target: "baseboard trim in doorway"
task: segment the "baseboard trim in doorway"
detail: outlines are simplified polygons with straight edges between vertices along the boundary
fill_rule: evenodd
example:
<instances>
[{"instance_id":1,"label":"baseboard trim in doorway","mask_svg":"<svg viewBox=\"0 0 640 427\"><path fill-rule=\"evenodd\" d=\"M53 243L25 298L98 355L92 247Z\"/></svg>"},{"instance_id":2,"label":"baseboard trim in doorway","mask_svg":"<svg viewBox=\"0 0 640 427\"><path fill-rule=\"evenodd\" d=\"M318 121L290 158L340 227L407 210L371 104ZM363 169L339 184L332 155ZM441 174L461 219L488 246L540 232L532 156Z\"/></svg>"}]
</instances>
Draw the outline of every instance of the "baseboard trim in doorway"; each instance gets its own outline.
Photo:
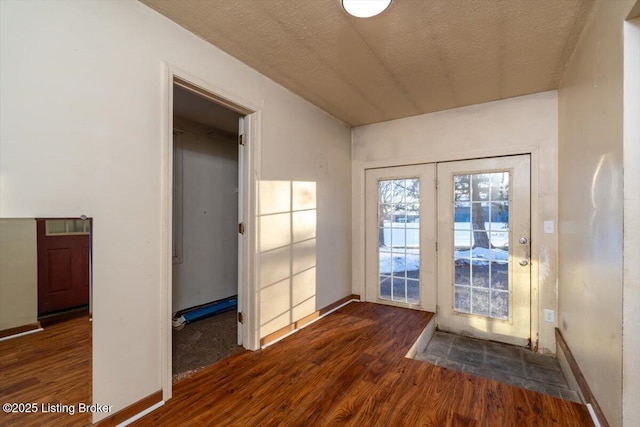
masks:
<instances>
[{"instance_id":1,"label":"baseboard trim in doorway","mask_svg":"<svg viewBox=\"0 0 640 427\"><path fill-rule=\"evenodd\" d=\"M3 340L15 338L24 335L36 332L43 330L41 326L40 322L36 322L36 323L24 325L16 327L5 329L0 331L0 340Z\"/></svg>"},{"instance_id":2,"label":"baseboard trim in doorway","mask_svg":"<svg viewBox=\"0 0 640 427\"><path fill-rule=\"evenodd\" d=\"M144 416L148 413L156 409L164 404L162 390L159 390L111 415L101 420L93 425L101 427L121 426L125 426Z\"/></svg>"},{"instance_id":3,"label":"baseboard trim in doorway","mask_svg":"<svg viewBox=\"0 0 640 427\"><path fill-rule=\"evenodd\" d=\"M40 324L44 327L50 326L50 325L85 316L90 314L88 305L84 305L59 312L38 317Z\"/></svg>"},{"instance_id":4,"label":"baseboard trim in doorway","mask_svg":"<svg viewBox=\"0 0 640 427\"><path fill-rule=\"evenodd\" d=\"M327 315L341 307L353 301L360 301L360 295L352 294L322 308L321 309L266 336L259 341L262 349L282 339L313 322Z\"/></svg>"},{"instance_id":5,"label":"baseboard trim in doorway","mask_svg":"<svg viewBox=\"0 0 640 427\"><path fill-rule=\"evenodd\" d=\"M563 372L569 383L577 383L580 396L587 406L590 407L589 411L592 417L595 425L603 427L610 427L584 376L560 330L556 327L555 334L558 348L557 355ZM565 363L561 363L563 357L566 361L570 371L566 371Z\"/></svg>"}]
</instances>

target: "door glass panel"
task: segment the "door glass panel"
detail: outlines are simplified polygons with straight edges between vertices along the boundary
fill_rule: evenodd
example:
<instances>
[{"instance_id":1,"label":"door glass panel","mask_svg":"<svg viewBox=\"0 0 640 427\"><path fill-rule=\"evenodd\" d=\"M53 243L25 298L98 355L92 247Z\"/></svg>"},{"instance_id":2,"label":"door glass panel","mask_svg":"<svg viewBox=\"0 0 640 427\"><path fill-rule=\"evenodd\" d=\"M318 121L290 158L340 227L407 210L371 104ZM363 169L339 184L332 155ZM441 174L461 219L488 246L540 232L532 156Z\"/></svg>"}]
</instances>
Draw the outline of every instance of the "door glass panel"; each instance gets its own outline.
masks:
<instances>
[{"instance_id":1,"label":"door glass panel","mask_svg":"<svg viewBox=\"0 0 640 427\"><path fill-rule=\"evenodd\" d=\"M391 282L392 278L386 275L381 274L379 280L379 286L380 298L386 299L389 300L391 299Z\"/></svg>"},{"instance_id":2,"label":"door glass panel","mask_svg":"<svg viewBox=\"0 0 640 427\"><path fill-rule=\"evenodd\" d=\"M490 274L490 267L486 261L475 259L471 259L472 269L472 286L476 288L490 288L491 281Z\"/></svg>"},{"instance_id":3,"label":"door glass panel","mask_svg":"<svg viewBox=\"0 0 640 427\"><path fill-rule=\"evenodd\" d=\"M65 234L66 232L66 220L62 219L63 220L46 220L46 231L47 235L60 234Z\"/></svg>"},{"instance_id":4,"label":"door glass panel","mask_svg":"<svg viewBox=\"0 0 640 427\"><path fill-rule=\"evenodd\" d=\"M466 286L459 286L455 285L455 299L454 297L455 304L455 310L461 312L466 313L470 313L470 287Z\"/></svg>"},{"instance_id":5,"label":"door glass panel","mask_svg":"<svg viewBox=\"0 0 640 427\"><path fill-rule=\"evenodd\" d=\"M476 288L472 288L472 298L471 305L472 313L475 314L487 317L490 317L489 314L490 305L489 300L489 290Z\"/></svg>"},{"instance_id":6,"label":"door glass panel","mask_svg":"<svg viewBox=\"0 0 640 427\"><path fill-rule=\"evenodd\" d=\"M45 230L46 236L80 235L89 234L89 220L77 219L57 219L53 220L45 220Z\"/></svg>"},{"instance_id":7,"label":"door glass panel","mask_svg":"<svg viewBox=\"0 0 640 427\"><path fill-rule=\"evenodd\" d=\"M493 289L491 291L491 302L490 300L491 310L490 317L501 319L507 319L509 314L508 310L509 308L509 296L508 292L501 291Z\"/></svg>"},{"instance_id":8,"label":"door glass panel","mask_svg":"<svg viewBox=\"0 0 640 427\"><path fill-rule=\"evenodd\" d=\"M454 225L453 236L453 257L454 279L453 306L455 311L505 320L509 318L509 308L510 295L508 271L509 255L509 172L492 172L474 174L454 175L453 180L454 195L453 200Z\"/></svg>"},{"instance_id":9,"label":"door glass panel","mask_svg":"<svg viewBox=\"0 0 640 427\"><path fill-rule=\"evenodd\" d=\"M70 220L69 223L69 230L67 230L71 233L81 233L85 232L85 225L86 221L79 219L81 220Z\"/></svg>"},{"instance_id":10,"label":"door glass panel","mask_svg":"<svg viewBox=\"0 0 640 427\"><path fill-rule=\"evenodd\" d=\"M378 231L379 294L379 298L399 302L417 304L419 300L419 283L420 253L419 237L420 233L419 200L419 179L415 178L404 179L384 180L378 181Z\"/></svg>"},{"instance_id":11,"label":"door glass panel","mask_svg":"<svg viewBox=\"0 0 640 427\"><path fill-rule=\"evenodd\" d=\"M419 302L419 280L415 280L409 279L407 281L407 302L414 304L418 304Z\"/></svg>"},{"instance_id":12,"label":"door glass panel","mask_svg":"<svg viewBox=\"0 0 640 427\"><path fill-rule=\"evenodd\" d=\"M399 277L403 278L406 277L406 257L401 257L396 254L393 256L392 269L392 275L395 277Z\"/></svg>"},{"instance_id":13,"label":"door glass panel","mask_svg":"<svg viewBox=\"0 0 640 427\"><path fill-rule=\"evenodd\" d=\"M470 201L470 175L455 175L454 178L454 186L455 190L454 197L454 201L459 202ZM469 207L468 203L464 204L459 205Z\"/></svg>"}]
</instances>

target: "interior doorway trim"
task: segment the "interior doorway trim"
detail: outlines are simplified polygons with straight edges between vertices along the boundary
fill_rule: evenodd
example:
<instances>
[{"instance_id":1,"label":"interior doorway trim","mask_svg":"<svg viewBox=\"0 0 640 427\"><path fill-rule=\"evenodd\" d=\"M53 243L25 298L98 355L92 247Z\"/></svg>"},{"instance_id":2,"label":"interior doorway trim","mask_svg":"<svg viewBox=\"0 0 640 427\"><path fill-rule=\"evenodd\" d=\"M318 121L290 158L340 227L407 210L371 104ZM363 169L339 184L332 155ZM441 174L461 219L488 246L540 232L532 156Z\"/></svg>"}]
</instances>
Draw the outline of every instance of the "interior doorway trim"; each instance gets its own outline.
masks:
<instances>
[{"instance_id":1,"label":"interior doorway trim","mask_svg":"<svg viewBox=\"0 0 640 427\"><path fill-rule=\"evenodd\" d=\"M237 94L191 74L165 61L163 67L162 131L161 164L161 249L161 321L160 325L161 345L161 376L163 400L169 400L172 395L172 272L172 190L173 168L173 88L175 84L198 94L245 116L245 154L242 163L243 175L238 194L243 208L243 222L247 225L240 251L239 271L243 272L238 284L239 302L244 314L243 343L246 349L255 350L259 348L258 325L258 304L255 287L256 221L256 184L260 176L260 151L261 107Z\"/></svg>"}]
</instances>

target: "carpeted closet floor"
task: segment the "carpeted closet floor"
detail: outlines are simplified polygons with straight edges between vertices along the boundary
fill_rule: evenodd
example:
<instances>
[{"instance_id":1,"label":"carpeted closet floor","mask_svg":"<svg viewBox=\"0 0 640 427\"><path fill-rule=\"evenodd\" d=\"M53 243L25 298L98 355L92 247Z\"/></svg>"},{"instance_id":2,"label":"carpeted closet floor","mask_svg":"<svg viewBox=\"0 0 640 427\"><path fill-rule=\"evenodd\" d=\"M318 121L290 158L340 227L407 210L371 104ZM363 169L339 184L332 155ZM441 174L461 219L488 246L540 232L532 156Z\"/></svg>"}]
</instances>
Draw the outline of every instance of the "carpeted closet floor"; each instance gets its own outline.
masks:
<instances>
[{"instance_id":1,"label":"carpeted closet floor","mask_svg":"<svg viewBox=\"0 0 640 427\"><path fill-rule=\"evenodd\" d=\"M242 350L242 346L237 346L237 327L236 323L237 315L236 309L188 324L181 330L174 329L172 346L173 354L172 365L173 379L174 383L193 374L203 368Z\"/></svg>"}]
</instances>

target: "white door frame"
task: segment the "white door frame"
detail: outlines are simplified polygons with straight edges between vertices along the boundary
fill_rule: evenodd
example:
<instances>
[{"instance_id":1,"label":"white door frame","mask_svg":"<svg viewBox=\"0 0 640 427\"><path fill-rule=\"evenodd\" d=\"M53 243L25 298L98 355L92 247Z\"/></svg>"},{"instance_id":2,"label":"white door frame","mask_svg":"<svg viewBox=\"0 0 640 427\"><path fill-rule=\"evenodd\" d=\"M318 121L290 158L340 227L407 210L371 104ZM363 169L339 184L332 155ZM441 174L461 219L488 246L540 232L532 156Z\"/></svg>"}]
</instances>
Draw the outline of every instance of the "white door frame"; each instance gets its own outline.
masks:
<instances>
[{"instance_id":1,"label":"white door frame","mask_svg":"<svg viewBox=\"0 0 640 427\"><path fill-rule=\"evenodd\" d=\"M256 351L259 347L258 324L258 304L255 287L256 237L256 184L260 176L261 107L245 99L238 95L165 62L163 66L164 92L162 102L161 193L161 281L162 285L161 306L162 311L160 328L161 342L161 378L164 401L170 399L172 394L172 237L173 127L173 88L176 83L236 112L245 115L245 147L242 162L243 179L239 186L239 201L243 208L243 219L246 231L239 249L239 272L238 295L238 307L242 309L244 316L244 321L242 341L245 348Z\"/></svg>"}]
</instances>

